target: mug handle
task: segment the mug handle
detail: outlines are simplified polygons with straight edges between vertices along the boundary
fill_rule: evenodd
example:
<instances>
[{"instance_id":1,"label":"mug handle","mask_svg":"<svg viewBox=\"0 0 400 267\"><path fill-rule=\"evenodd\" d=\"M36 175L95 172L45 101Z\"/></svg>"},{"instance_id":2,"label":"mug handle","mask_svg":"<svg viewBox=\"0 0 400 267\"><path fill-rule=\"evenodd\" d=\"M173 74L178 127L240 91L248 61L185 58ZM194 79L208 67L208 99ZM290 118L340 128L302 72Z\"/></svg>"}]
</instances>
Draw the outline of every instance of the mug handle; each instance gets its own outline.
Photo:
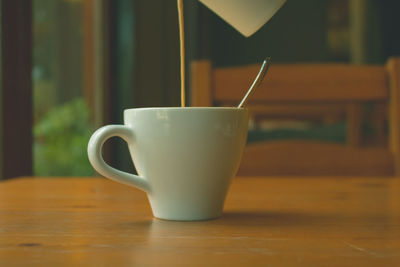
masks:
<instances>
[{"instance_id":1,"label":"mug handle","mask_svg":"<svg viewBox=\"0 0 400 267\"><path fill-rule=\"evenodd\" d=\"M132 174L118 170L112 167L105 162L102 156L102 147L106 140L112 137L117 136L121 138L128 143L131 143L133 136L133 132L131 128L127 126L123 125L108 125L100 128L96 131L94 133L91 137L88 144L88 158L94 169L107 178L128 185L136 187L148 193L150 192L150 187L147 180L145 178Z\"/></svg>"}]
</instances>

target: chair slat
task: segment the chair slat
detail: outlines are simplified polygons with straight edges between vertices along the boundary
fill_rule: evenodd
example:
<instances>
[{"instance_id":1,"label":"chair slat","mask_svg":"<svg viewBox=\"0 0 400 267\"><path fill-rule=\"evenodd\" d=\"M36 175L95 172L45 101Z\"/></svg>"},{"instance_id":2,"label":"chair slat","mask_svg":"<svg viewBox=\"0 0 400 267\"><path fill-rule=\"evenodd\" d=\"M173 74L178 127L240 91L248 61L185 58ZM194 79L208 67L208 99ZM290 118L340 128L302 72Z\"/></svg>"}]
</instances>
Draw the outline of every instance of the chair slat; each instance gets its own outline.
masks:
<instances>
[{"instance_id":1,"label":"chair slat","mask_svg":"<svg viewBox=\"0 0 400 267\"><path fill-rule=\"evenodd\" d=\"M284 175L296 175L319 176L323 175L342 176L360 175L361 176L389 176L394 175L393 155L387 149L381 148L356 148L343 146L338 144L310 141L279 141L259 143L252 145L248 145L245 149L238 175Z\"/></svg>"},{"instance_id":2,"label":"chair slat","mask_svg":"<svg viewBox=\"0 0 400 267\"><path fill-rule=\"evenodd\" d=\"M332 64L326 65L322 64L282 65L274 64L271 67L264 81L249 100L249 102L282 101L290 102L291 101L356 101L379 100L387 99L388 95L387 84L387 76L384 66L368 66L337 64ZM250 65L245 67L215 68L213 75L213 93L215 101L237 101L242 98L258 71L259 65Z\"/></svg>"}]
</instances>

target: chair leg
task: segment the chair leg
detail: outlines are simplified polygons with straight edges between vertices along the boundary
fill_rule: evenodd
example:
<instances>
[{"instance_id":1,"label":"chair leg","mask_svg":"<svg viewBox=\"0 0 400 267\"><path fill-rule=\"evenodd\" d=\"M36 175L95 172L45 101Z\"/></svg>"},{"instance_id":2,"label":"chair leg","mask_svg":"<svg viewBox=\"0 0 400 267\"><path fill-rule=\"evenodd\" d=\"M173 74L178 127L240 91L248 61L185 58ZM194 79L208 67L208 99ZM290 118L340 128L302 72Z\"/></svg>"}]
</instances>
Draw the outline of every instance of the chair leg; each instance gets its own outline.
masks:
<instances>
[{"instance_id":1,"label":"chair leg","mask_svg":"<svg viewBox=\"0 0 400 267\"><path fill-rule=\"evenodd\" d=\"M389 112L389 147L394 156L395 175L400 177L400 57L394 57L390 58L387 64L387 68L389 73L390 97L388 112Z\"/></svg>"},{"instance_id":2,"label":"chair leg","mask_svg":"<svg viewBox=\"0 0 400 267\"><path fill-rule=\"evenodd\" d=\"M385 128L386 123L387 119L386 107L386 103L376 103L374 107L374 108L372 116L372 121L375 132L375 137L376 143L374 143L378 146L383 147L388 144L387 143L387 138Z\"/></svg>"},{"instance_id":3,"label":"chair leg","mask_svg":"<svg viewBox=\"0 0 400 267\"><path fill-rule=\"evenodd\" d=\"M353 147L357 147L361 145L362 133L362 104L360 103L351 103L347 105L347 145Z\"/></svg>"}]
</instances>

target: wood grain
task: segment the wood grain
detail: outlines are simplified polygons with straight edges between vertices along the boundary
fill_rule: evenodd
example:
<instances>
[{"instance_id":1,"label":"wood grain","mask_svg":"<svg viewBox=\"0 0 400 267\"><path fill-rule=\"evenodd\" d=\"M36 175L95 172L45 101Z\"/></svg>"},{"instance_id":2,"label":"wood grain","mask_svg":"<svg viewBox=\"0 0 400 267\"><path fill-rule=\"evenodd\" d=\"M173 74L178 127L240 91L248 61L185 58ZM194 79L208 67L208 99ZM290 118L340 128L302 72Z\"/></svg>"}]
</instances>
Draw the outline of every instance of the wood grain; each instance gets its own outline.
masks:
<instances>
[{"instance_id":1,"label":"wood grain","mask_svg":"<svg viewBox=\"0 0 400 267\"><path fill-rule=\"evenodd\" d=\"M24 178L0 183L0 266L7 266L182 266L398 266L400 262L400 180L392 178L362 178L350 177L343 179L325 177L307 178L292 177L272 178L254 178L247 177L235 179L229 193L222 219L199 222L176 222L153 219L147 199L143 192L100 178L72 178Z\"/></svg>"}]
</instances>

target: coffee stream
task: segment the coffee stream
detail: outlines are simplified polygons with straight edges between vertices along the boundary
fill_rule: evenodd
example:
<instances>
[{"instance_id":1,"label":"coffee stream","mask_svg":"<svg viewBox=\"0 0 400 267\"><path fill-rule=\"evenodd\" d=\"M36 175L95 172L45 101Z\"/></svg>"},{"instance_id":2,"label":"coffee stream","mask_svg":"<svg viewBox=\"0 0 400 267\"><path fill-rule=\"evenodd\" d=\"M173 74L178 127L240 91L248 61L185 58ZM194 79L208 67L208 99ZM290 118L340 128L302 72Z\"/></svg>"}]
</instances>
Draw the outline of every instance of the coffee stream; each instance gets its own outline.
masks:
<instances>
[{"instance_id":1,"label":"coffee stream","mask_svg":"<svg viewBox=\"0 0 400 267\"><path fill-rule=\"evenodd\" d=\"M180 66L181 86L181 107L185 107L185 59L184 38L184 26L183 5L183 0L177 0L178 7L179 25L180 45Z\"/></svg>"}]
</instances>

